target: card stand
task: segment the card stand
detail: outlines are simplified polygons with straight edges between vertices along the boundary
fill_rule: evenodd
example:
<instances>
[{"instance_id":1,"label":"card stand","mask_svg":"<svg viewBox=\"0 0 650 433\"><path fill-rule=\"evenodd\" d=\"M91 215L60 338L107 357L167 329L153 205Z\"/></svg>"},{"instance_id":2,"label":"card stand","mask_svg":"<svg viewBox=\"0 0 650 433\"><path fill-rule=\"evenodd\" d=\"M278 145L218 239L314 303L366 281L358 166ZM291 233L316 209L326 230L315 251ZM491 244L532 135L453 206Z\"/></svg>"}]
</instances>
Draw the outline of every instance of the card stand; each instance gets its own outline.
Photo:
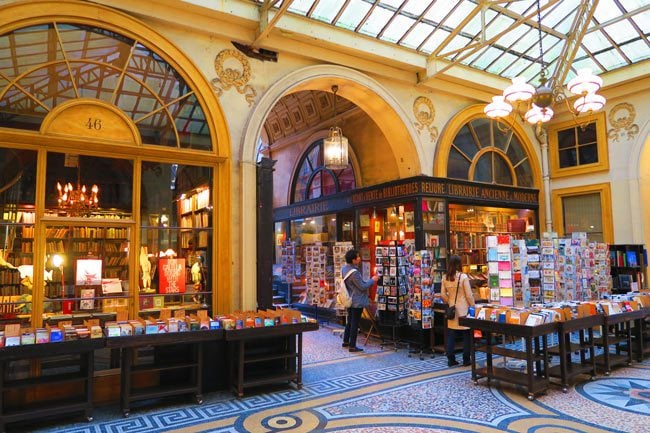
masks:
<instances>
[{"instance_id":1,"label":"card stand","mask_svg":"<svg viewBox=\"0 0 650 433\"><path fill-rule=\"evenodd\" d=\"M629 366L632 362L632 341L631 324L640 313L637 312L609 315L601 315L602 319L601 336L594 339L596 346L602 347L603 351L601 355L596 356L596 365L599 371L603 371L607 377L610 373L612 368L618 366ZM610 353L613 348L616 353ZM622 355L621 352L626 352L626 355Z\"/></svg>"},{"instance_id":2,"label":"card stand","mask_svg":"<svg viewBox=\"0 0 650 433\"><path fill-rule=\"evenodd\" d=\"M558 345L549 348L549 354L555 356L559 356L559 364L551 366L549 370L549 376L552 378L559 378L563 393L568 392L569 382L579 375L589 375L592 381L596 375L595 350L593 328L602 324L602 317L599 315L594 315L581 318L574 319L558 323ZM578 353L580 358L580 362L572 362L572 355L573 353ZM571 341L571 335L577 336L577 340Z\"/></svg>"},{"instance_id":3,"label":"card stand","mask_svg":"<svg viewBox=\"0 0 650 433\"><path fill-rule=\"evenodd\" d=\"M478 346L474 337L470 346L472 363L472 379L476 385L481 378L486 378L488 386L493 379L525 387L527 391L527 398L532 401L536 395L547 390L549 386L549 361L547 337L557 331L557 323L549 323L536 326L517 325L470 318L459 318L459 325L482 331L485 338L486 344ZM518 359L526 361L526 371L522 372L495 366L493 360L494 355ZM517 350L493 343L494 336L503 335L505 341L508 337L524 339L525 344L523 350ZM486 366L478 369L475 355L477 351L486 352Z\"/></svg>"},{"instance_id":4,"label":"card stand","mask_svg":"<svg viewBox=\"0 0 650 433\"><path fill-rule=\"evenodd\" d=\"M93 402L94 351L103 347L103 339L86 339L54 343L47 343L24 346L6 347L0 350L0 431L5 432L6 424L29 420L39 420L47 416L77 413L83 413L88 422L92 422ZM30 395L35 389L46 386L64 386L81 384L81 393L69 398L59 399L41 400L14 407L9 406L12 394L20 390ZM39 360L42 367L36 376L27 378L13 379L9 378L10 363L18 360ZM51 370L48 366L48 360L52 358L66 356L66 364L72 371L62 374L56 370L60 370L60 363L53 363Z\"/></svg>"}]
</instances>

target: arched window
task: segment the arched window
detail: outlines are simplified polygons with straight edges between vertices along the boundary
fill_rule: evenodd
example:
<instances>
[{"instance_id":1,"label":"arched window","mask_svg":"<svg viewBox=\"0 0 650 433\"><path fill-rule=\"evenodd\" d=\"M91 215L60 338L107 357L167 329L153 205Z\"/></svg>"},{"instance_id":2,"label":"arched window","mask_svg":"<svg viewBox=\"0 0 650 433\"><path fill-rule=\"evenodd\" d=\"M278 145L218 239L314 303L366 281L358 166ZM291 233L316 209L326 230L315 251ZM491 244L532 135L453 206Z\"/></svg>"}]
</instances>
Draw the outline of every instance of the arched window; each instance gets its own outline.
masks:
<instances>
[{"instance_id":1,"label":"arched window","mask_svg":"<svg viewBox=\"0 0 650 433\"><path fill-rule=\"evenodd\" d=\"M501 127L496 121L486 118L475 118L464 124L454 138L450 149L447 170L447 177L493 184L523 187L534 187L534 182L530 160L521 142L512 130Z\"/></svg>"},{"instance_id":2,"label":"arched window","mask_svg":"<svg viewBox=\"0 0 650 433\"><path fill-rule=\"evenodd\" d=\"M323 141L322 139L315 142L307 149L300 162L294 177L292 199L292 203L319 198L337 193L354 189L356 185L354 173L351 163L345 169L339 170L331 170L323 165Z\"/></svg>"},{"instance_id":3,"label":"arched window","mask_svg":"<svg viewBox=\"0 0 650 433\"><path fill-rule=\"evenodd\" d=\"M6 51L4 62L0 62L0 127L39 130L45 117L60 104L76 99L99 100L119 108L137 127L143 144L202 150L213 150L206 116L193 90L176 69L143 43L109 30L80 24L54 22L17 29L0 37L0 48ZM98 128L100 123L90 125Z\"/></svg>"}]
</instances>

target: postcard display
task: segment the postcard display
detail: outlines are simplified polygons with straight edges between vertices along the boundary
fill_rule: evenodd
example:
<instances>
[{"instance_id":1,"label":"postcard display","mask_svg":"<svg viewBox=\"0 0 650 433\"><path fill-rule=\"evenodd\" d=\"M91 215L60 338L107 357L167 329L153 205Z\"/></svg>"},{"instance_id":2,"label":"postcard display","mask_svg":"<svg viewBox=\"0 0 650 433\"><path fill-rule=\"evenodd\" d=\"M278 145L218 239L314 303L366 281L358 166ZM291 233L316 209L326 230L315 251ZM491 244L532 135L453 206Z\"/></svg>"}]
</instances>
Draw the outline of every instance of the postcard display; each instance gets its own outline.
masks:
<instances>
[{"instance_id":1,"label":"postcard display","mask_svg":"<svg viewBox=\"0 0 650 433\"><path fill-rule=\"evenodd\" d=\"M342 279L342 268L346 265L345 257L346 253L353 248L352 242L346 241L342 241L340 242L335 242L333 249L334 273L334 280L335 282L334 287L339 287L339 283Z\"/></svg>"},{"instance_id":2,"label":"postcard display","mask_svg":"<svg viewBox=\"0 0 650 433\"><path fill-rule=\"evenodd\" d=\"M281 267L282 265L281 281L285 283L290 283L290 284L295 282L295 270L296 256L295 258L296 248L295 241L289 240L282 242L281 257Z\"/></svg>"},{"instance_id":3,"label":"postcard display","mask_svg":"<svg viewBox=\"0 0 650 433\"><path fill-rule=\"evenodd\" d=\"M417 251L409 257L408 279L409 283L407 308L408 306L408 320L411 325L419 325L423 329L431 329L433 320L433 312L432 307L434 296L433 273L435 274L433 267L432 256L431 252L426 249L421 251Z\"/></svg>"},{"instance_id":4,"label":"postcard display","mask_svg":"<svg viewBox=\"0 0 650 433\"><path fill-rule=\"evenodd\" d=\"M329 247L320 245L308 245L303 247L305 256L307 296L307 303L313 305L326 308L333 308L335 303L335 287L333 283L329 285L328 276L328 257Z\"/></svg>"},{"instance_id":5,"label":"postcard display","mask_svg":"<svg viewBox=\"0 0 650 433\"><path fill-rule=\"evenodd\" d=\"M486 237L488 265L488 275L490 291L490 300L508 306L528 307L537 303L560 301L584 301L600 299L611 292L611 282L608 247L606 243L589 242L584 233L574 233L571 238L544 238L540 241L534 240L516 240L507 235Z\"/></svg>"},{"instance_id":6,"label":"postcard display","mask_svg":"<svg viewBox=\"0 0 650 433\"><path fill-rule=\"evenodd\" d=\"M381 323L392 324L402 322L406 320L406 302L408 295L408 273L409 263L406 246L394 243L388 246L384 245L377 245L375 251L377 273L382 275L378 282L377 291L377 308Z\"/></svg>"}]
</instances>

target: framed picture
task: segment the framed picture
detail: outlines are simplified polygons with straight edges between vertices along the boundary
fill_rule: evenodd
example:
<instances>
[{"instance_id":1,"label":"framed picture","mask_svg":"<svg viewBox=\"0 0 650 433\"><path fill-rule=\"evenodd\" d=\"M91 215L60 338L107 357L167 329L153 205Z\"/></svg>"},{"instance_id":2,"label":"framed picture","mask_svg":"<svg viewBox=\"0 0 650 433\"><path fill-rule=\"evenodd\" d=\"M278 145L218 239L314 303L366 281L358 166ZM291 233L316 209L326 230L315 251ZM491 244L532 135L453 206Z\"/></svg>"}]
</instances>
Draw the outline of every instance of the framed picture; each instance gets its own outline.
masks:
<instances>
[{"instance_id":1,"label":"framed picture","mask_svg":"<svg viewBox=\"0 0 650 433\"><path fill-rule=\"evenodd\" d=\"M360 214L359 219L360 217L360 226L363 227L368 227L370 223L370 219L368 214Z\"/></svg>"},{"instance_id":2,"label":"framed picture","mask_svg":"<svg viewBox=\"0 0 650 433\"><path fill-rule=\"evenodd\" d=\"M405 228L405 232L413 232L415 231L414 222L414 213L413 211L409 211L404 213Z\"/></svg>"},{"instance_id":3,"label":"framed picture","mask_svg":"<svg viewBox=\"0 0 650 433\"><path fill-rule=\"evenodd\" d=\"M162 258L158 260L159 278L159 293L167 294L168 293L185 293L186 287L185 258Z\"/></svg>"},{"instance_id":4,"label":"framed picture","mask_svg":"<svg viewBox=\"0 0 650 433\"><path fill-rule=\"evenodd\" d=\"M375 232L379 232L380 230L380 222L379 220L375 220L374 225L374 230Z\"/></svg>"},{"instance_id":5,"label":"framed picture","mask_svg":"<svg viewBox=\"0 0 650 433\"><path fill-rule=\"evenodd\" d=\"M366 243L369 241L369 233L367 229L362 229L361 232L361 242Z\"/></svg>"},{"instance_id":6,"label":"framed picture","mask_svg":"<svg viewBox=\"0 0 650 433\"><path fill-rule=\"evenodd\" d=\"M95 293L95 289L92 288L88 289L80 289L80 298L79 310L93 310L95 306L94 303Z\"/></svg>"},{"instance_id":7,"label":"framed picture","mask_svg":"<svg viewBox=\"0 0 650 433\"><path fill-rule=\"evenodd\" d=\"M101 285L102 267L102 260L98 259L76 259L75 285L81 286Z\"/></svg>"}]
</instances>

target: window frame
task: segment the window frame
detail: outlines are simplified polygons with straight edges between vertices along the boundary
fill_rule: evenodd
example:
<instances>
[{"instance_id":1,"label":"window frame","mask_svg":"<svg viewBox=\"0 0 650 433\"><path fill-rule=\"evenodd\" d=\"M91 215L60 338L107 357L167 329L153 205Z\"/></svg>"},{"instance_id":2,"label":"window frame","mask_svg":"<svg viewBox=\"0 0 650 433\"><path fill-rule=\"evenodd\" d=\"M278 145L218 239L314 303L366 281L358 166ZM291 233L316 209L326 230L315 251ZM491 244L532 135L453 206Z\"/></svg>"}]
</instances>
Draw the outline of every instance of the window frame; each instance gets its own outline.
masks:
<instances>
[{"instance_id":1,"label":"window frame","mask_svg":"<svg viewBox=\"0 0 650 433\"><path fill-rule=\"evenodd\" d=\"M556 178L580 175L609 170L609 161L605 111L585 116L580 118L578 124L575 119L562 122L555 123L548 126L548 132L550 160L550 171L551 177ZM559 131L586 124L596 122L596 133L598 160L598 163L583 164L565 168L560 168L560 161L558 135Z\"/></svg>"},{"instance_id":2,"label":"window frame","mask_svg":"<svg viewBox=\"0 0 650 433\"><path fill-rule=\"evenodd\" d=\"M611 186L609 182L596 184L585 185L556 189L552 190L553 218L555 230L561 238L565 233L565 226L564 217L563 198L587 195L596 193L600 195L601 207L601 218L603 237L603 241L610 244L614 243L614 237L612 213Z\"/></svg>"}]
</instances>

